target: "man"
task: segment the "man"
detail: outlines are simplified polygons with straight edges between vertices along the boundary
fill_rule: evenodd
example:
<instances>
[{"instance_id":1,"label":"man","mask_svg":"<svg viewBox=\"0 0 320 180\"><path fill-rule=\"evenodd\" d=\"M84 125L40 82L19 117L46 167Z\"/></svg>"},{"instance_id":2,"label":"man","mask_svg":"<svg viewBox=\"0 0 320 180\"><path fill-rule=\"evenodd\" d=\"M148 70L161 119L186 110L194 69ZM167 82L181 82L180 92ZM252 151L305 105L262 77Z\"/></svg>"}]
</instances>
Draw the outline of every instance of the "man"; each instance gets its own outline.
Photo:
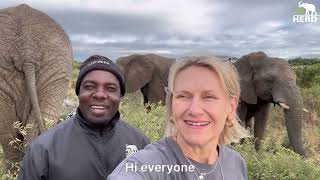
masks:
<instances>
[{"instance_id":1,"label":"man","mask_svg":"<svg viewBox=\"0 0 320 180\"><path fill-rule=\"evenodd\" d=\"M119 119L120 115L118 109L121 99L125 92L125 85L123 76L117 65L107 58L102 56L95 55L90 57L81 65L75 89L75 91L79 99L79 106L75 115L56 126L40 136L31 144L24 157L18 178L18 180L44 180L48 179L53 180L104 180L124 158L141 149L149 142L148 138L142 134L136 129Z\"/></svg>"}]
</instances>

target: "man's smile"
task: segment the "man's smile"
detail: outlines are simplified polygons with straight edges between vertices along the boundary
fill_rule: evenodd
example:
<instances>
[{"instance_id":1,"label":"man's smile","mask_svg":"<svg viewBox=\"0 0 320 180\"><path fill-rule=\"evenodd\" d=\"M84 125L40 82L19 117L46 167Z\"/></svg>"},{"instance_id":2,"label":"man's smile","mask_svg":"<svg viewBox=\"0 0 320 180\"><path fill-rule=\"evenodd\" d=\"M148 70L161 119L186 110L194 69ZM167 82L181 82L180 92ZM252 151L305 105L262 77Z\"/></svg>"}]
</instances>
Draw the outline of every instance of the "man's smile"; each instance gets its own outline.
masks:
<instances>
[{"instance_id":1,"label":"man's smile","mask_svg":"<svg viewBox=\"0 0 320 180\"><path fill-rule=\"evenodd\" d=\"M108 108L107 106L103 105L93 105L88 107L90 107L90 110L93 114L97 116L101 116L105 114Z\"/></svg>"}]
</instances>

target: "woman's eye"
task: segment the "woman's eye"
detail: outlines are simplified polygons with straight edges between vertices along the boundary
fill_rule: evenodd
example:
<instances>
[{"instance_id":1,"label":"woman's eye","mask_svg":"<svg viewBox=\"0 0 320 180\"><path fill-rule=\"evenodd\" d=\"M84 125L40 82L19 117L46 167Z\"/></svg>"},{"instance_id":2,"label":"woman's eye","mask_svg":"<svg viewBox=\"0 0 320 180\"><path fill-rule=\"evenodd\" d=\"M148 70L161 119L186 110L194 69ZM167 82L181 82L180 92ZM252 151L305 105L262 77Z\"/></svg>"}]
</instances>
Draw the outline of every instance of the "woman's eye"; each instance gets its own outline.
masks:
<instances>
[{"instance_id":1,"label":"woman's eye","mask_svg":"<svg viewBox=\"0 0 320 180\"><path fill-rule=\"evenodd\" d=\"M175 97L179 99L180 98L187 98L187 96L185 95L178 95Z\"/></svg>"},{"instance_id":2,"label":"woman's eye","mask_svg":"<svg viewBox=\"0 0 320 180\"><path fill-rule=\"evenodd\" d=\"M206 98L204 99L216 99L218 98L212 95L208 95L204 97Z\"/></svg>"}]
</instances>

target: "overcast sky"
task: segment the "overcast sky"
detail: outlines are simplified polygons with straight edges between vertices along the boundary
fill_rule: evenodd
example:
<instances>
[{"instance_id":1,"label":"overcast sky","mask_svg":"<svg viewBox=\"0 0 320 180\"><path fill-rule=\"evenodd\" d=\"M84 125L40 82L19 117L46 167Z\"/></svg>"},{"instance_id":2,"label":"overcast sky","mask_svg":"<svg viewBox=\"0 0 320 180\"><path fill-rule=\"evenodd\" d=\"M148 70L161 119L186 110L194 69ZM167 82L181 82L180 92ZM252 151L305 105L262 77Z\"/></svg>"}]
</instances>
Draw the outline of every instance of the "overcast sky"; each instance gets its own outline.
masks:
<instances>
[{"instance_id":1,"label":"overcast sky","mask_svg":"<svg viewBox=\"0 0 320 180\"><path fill-rule=\"evenodd\" d=\"M213 0L62 0L0 0L0 8L10 7L23 3L40 10L52 17L65 29L72 43L75 58L82 60L93 54L105 55L113 60L121 56L137 53L154 53L169 57L178 57L197 54L211 54L238 57L256 51L265 51L268 55L286 58L314 54L320 57L320 22L314 23L292 23L292 17L296 12L299 0L264 0L235 0L221 1ZM303 2L315 4L318 14L320 14L320 0L303 0Z\"/></svg>"}]
</instances>

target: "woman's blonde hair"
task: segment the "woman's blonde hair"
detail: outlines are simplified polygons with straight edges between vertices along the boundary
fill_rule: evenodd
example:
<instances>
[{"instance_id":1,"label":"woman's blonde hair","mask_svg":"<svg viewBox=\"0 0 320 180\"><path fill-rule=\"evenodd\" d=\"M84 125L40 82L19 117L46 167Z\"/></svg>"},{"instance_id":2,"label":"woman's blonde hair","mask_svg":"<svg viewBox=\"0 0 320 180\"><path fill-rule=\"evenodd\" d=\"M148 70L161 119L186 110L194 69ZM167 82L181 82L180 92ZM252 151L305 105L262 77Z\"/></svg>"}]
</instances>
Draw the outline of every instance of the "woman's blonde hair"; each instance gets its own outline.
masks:
<instances>
[{"instance_id":1,"label":"woman's blonde hair","mask_svg":"<svg viewBox=\"0 0 320 180\"><path fill-rule=\"evenodd\" d=\"M166 90L167 93L166 98L167 118L166 125L165 136L173 136L177 134L177 130L172 119L172 101L173 95L172 95L174 84L177 74L188 67L193 66L204 67L217 73L219 79L221 83L222 87L226 94L230 97L237 98L239 101L240 93L240 89L239 78L236 70L234 66L228 61L224 62L220 59L213 57L197 56L199 57L189 57L179 60L171 66L168 79L168 87ZM233 120L233 126L229 127L226 124L220 136L219 140L219 144L229 144L233 142L239 142L240 138L248 137L249 135L248 131L240 125L240 121L238 116L236 114Z\"/></svg>"}]
</instances>

